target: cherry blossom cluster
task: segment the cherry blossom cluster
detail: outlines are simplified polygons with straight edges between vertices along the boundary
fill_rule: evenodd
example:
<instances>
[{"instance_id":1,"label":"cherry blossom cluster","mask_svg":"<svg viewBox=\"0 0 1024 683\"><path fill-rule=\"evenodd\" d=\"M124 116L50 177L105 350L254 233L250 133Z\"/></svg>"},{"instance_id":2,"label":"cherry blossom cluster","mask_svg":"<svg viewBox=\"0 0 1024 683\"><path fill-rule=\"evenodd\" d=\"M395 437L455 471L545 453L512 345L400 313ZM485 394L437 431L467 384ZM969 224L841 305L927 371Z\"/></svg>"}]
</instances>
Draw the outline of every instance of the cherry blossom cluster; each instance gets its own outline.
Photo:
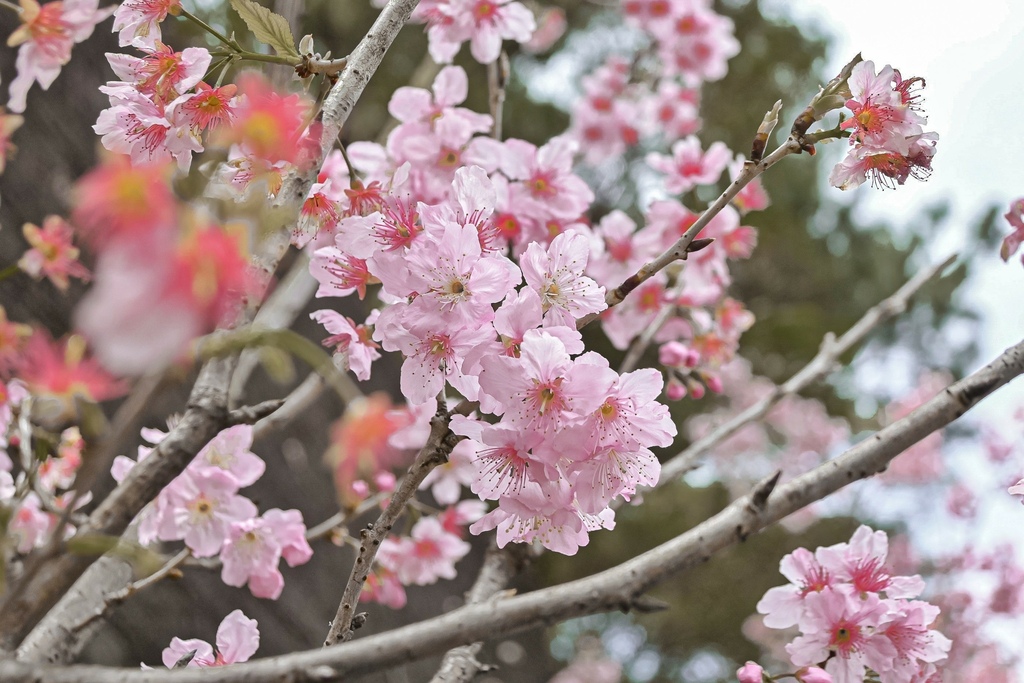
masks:
<instances>
[{"instance_id":1,"label":"cherry blossom cluster","mask_svg":"<svg viewBox=\"0 0 1024 683\"><path fill-rule=\"evenodd\" d=\"M224 618L218 628L215 641L216 649L209 643L199 639L189 639L173 638L169 646L163 650L161 659L166 668L207 668L245 662L249 660L259 647L260 635L257 622L245 616L241 611L236 609ZM142 669L151 669L147 665L143 664Z\"/></svg>"},{"instance_id":2,"label":"cherry blossom cluster","mask_svg":"<svg viewBox=\"0 0 1024 683\"><path fill-rule=\"evenodd\" d=\"M257 283L251 271L246 251L247 237L245 225L223 225L177 201L170 186L170 169L165 165L132 165L123 157L110 158L78 180L71 222L97 256L93 286L76 310L77 328L89 339L106 368L121 374L139 374L177 359L189 342L234 314L244 297L256 292ZM160 260L147 258L152 252L164 255Z\"/></svg>"},{"instance_id":3,"label":"cherry blossom cluster","mask_svg":"<svg viewBox=\"0 0 1024 683\"><path fill-rule=\"evenodd\" d=\"M679 77L692 87L706 81L717 81L726 75L728 59L738 54L740 46L734 35L734 26L731 20L713 11L710 0L624 0L622 8L628 20L638 26L652 38L663 75L670 78Z\"/></svg>"},{"instance_id":4,"label":"cherry blossom cluster","mask_svg":"<svg viewBox=\"0 0 1024 683\"><path fill-rule=\"evenodd\" d=\"M639 53L632 62L621 55L612 55L592 73L583 79L583 97L573 106L570 133L584 146L586 162L593 164L620 157L626 150L639 146L644 140L657 141L666 146L697 133L702 125L699 117L700 87L704 82L719 80L727 71L727 61L739 51L731 20L714 12L709 3L701 0L637 0L623 3L622 9L629 23L639 28L653 47L654 63L650 64Z\"/></svg>"},{"instance_id":5,"label":"cherry blossom cluster","mask_svg":"<svg viewBox=\"0 0 1024 683\"><path fill-rule=\"evenodd\" d=\"M249 450L252 443L252 426L240 425L223 430L203 448L182 474L172 481L142 513L138 531L140 544L148 545L157 541L182 541L195 558L219 556L222 565L221 578L228 586L248 585L253 596L277 600L283 589L284 581L279 569L280 559L293 566L307 562L312 554L301 512L293 510L270 509L260 516L255 503L237 492L255 483L264 473L264 461ZM121 482L136 464L151 454L153 447L139 446L137 461L120 455L114 461L111 472L116 481ZM142 437L155 446L166 436L162 431L146 429Z\"/></svg>"},{"instance_id":6,"label":"cherry blossom cluster","mask_svg":"<svg viewBox=\"0 0 1024 683\"><path fill-rule=\"evenodd\" d=\"M9 552L24 554L49 542L57 534L72 533L73 526L57 529L72 500L77 508L90 503L89 493L76 497L71 492L81 462L84 442L77 426L65 426L78 417L80 403L111 399L123 393L126 386L106 373L95 360L86 356L86 344L82 337L73 335L57 343L45 331L7 320L5 311L0 306L0 505L8 521L6 531L14 541L6 547ZM41 426L29 429L28 415Z\"/></svg>"},{"instance_id":7,"label":"cherry blossom cluster","mask_svg":"<svg viewBox=\"0 0 1024 683\"><path fill-rule=\"evenodd\" d=\"M618 376L598 354L583 354L583 343L574 321L604 308L603 291L585 272L590 250L587 235L575 230L559 233L546 248L539 242L528 243L518 266L500 252L505 243L491 220L497 192L485 169L474 165L455 171L452 198L441 204L418 204L416 222L399 223L381 211L340 220L335 246L318 250L310 268L321 284L319 294L346 295L357 289L350 276L358 259L366 287L371 276L382 283L381 300L389 302L375 318L373 337L385 350L402 352L401 392L412 405L429 404L448 384L467 398L480 402L481 411L503 417L497 424L457 418L452 429L477 444L476 471L471 489L484 499L498 500L500 506L470 528L476 532L499 526L499 542L539 540L547 546L570 554L587 541L587 531L611 524L610 502L618 495L628 498L639 485L657 482L658 463L647 448L668 445L675 431L666 409L655 401L663 383L654 369ZM518 140L494 144L501 168L514 178L534 178L519 199L526 211L580 213L589 199L573 192L583 184L568 173L571 160L569 147L534 148ZM403 166L390 181L392 197L414 176ZM348 349L359 342L349 336Z\"/></svg>"},{"instance_id":8,"label":"cherry blossom cluster","mask_svg":"<svg viewBox=\"0 0 1024 683\"><path fill-rule=\"evenodd\" d=\"M852 116L841 124L841 128L849 132L850 147L846 156L831 172L829 182L842 190L857 187L869 178L874 186L889 187L904 184L909 177L924 179L929 175L938 137L937 133L924 131L922 126L928 120L920 114L920 96L917 90L925 85L922 78L903 79L899 71L886 64L876 75L873 61L863 61L854 66L848 82L851 95L846 104Z\"/></svg>"},{"instance_id":9,"label":"cherry blossom cluster","mask_svg":"<svg viewBox=\"0 0 1024 683\"><path fill-rule=\"evenodd\" d=\"M934 680L951 647L951 641L933 627L940 608L918 599L925 586L921 576L897 576L887 568L888 536L861 525L848 543L818 548L814 553L801 548L783 558L779 569L791 583L768 591L756 607L767 627L777 629L797 628L800 634L785 649L797 670L796 679L805 683L860 683L868 678L886 683L905 683ZM758 664L749 663L738 671L740 682L750 683L766 676Z\"/></svg>"},{"instance_id":10,"label":"cherry blossom cluster","mask_svg":"<svg viewBox=\"0 0 1024 683\"><path fill-rule=\"evenodd\" d=\"M440 579L454 579L457 573L455 564L470 552L471 546L464 539L466 526L480 519L486 511L486 504L478 500L467 500L456 503L457 499L436 515L421 517L412 527L408 536L391 536L383 540L377 556L377 564L363 588L361 599L377 602L398 610L406 604L405 586L433 584ZM461 489L455 488L456 494L461 493ZM435 485L435 496L438 489Z\"/></svg>"},{"instance_id":11,"label":"cherry blossom cluster","mask_svg":"<svg viewBox=\"0 0 1024 683\"><path fill-rule=\"evenodd\" d=\"M935 587L933 602L942 609L944 631L953 641L948 660L943 666L944 680L983 681L996 681L1000 683L1015 683L1021 679L1018 674L1021 658L1018 648L1001 645L1003 629L1017 623L1024 614L1024 567L1011 544L1004 543L983 550L970 542L965 548L949 553L935 561L929 583Z\"/></svg>"},{"instance_id":12,"label":"cherry blossom cluster","mask_svg":"<svg viewBox=\"0 0 1024 683\"><path fill-rule=\"evenodd\" d=\"M6 532L12 541L10 550L20 554L25 554L48 543L58 532L60 518L74 498L70 491L82 461L83 440L77 427L70 427L62 431L53 452L39 463L19 458L17 471L6 449L10 446L20 446L21 434L6 436L10 425L12 408L19 407L27 395L21 384L13 383L4 390L8 395L6 403L0 409L0 427L3 431L0 441L0 507L10 514ZM88 503L92 498L87 494L75 502L78 508ZM74 529L69 526L58 533L70 535Z\"/></svg>"}]
</instances>

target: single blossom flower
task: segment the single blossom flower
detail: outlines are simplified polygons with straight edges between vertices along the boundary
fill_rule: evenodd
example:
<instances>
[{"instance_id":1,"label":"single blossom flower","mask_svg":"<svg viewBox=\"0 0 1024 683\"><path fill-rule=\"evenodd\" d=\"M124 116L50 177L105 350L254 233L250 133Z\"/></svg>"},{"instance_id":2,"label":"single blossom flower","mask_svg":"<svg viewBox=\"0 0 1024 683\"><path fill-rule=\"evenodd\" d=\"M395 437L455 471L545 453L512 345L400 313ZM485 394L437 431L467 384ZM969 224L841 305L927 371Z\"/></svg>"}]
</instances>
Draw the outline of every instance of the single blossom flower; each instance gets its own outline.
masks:
<instances>
[{"instance_id":1,"label":"single blossom flower","mask_svg":"<svg viewBox=\"0 0 1024 683\"><path fill-rule=\"evenodd\" d=\"M259 647L259 633L257 621L248 618L239 610L235 610L225 617L218 628L216 639L216 652L208 642L197 639L182 640L176 637L172 639L170 646L163 650L162 661L166 667L171 668L184 658L194 651L195 653L185 666L189 668L201 668L226 665L248 661Z\"/></svg>"},{"instance_id":2,"label":"single blossom flower","mask_svg":"<svg viewBox=\"0 0 1024 683\"><path fill-rule=\"evenodd\" d=\"M23 234L31 248L18 260L18 266L26 273L37 280L45 277L55 286L62 291L66 291L71 277L85 280L89 279L89 272L78 260L80 251L72 245L73 231L71 225L58 216L49 216L44 220L42 228L27 222L23 227Z\"/></svg>"},{"instance_id":3,"label":"single blossom flower","mask_svg":"<svg viewBox=\"0 0 1024 683\"><path fill-rule=\"evenodd\" d=\"M124 0L114 12L113 30L119 33L119 45L123 47L131 45L152 48L161 37L160 23L170 14L175 15L180 14L181 0Z\"/></svg>"},{"instance_id":4,"label":"single blossom flower","mask_svg":"<svg viewBox=\"0 0 1024 683\"><path fill-rule=\"evenodd\" d=\"M32 83L37 82L46 91L57 78L63 65L69 62L73 45L87 39L92 33L95 26L113 13L114 7L98 8L98 0L59 0L41 5L34 0L19 0L21 25L8 37L7 46L19 48L16 63L17 74L10 86L9 110L16 113L24 113L27 95Z\"/></svg>"}]
</instances>

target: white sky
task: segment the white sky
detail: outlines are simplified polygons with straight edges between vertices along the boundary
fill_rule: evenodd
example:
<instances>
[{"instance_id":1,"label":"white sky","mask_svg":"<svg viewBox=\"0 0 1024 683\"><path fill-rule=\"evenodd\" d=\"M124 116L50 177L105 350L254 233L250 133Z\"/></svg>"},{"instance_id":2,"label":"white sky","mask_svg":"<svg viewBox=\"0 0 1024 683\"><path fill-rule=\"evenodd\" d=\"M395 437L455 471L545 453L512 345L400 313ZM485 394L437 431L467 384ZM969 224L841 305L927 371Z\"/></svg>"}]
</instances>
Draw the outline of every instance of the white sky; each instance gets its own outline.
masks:
<instances>
[{"instance_id":1,"label":"white sky","mask_svg":"<svg viewBox=\"0 0 1024 683\"><path fill-rule=\"evenodd\" d=\"M977 0L969 3L913 0L862 0L852 4L833 0L765 1L766 13L789 16L804 25L818 25L835 38L829 73L835 72L858 51L878 65L890 63L906 77L925 77L924 107L930 121L927 127L941 135L931 177L925 184L911 180L895 190L882 192L866 186L854 191L864 194L864 218L883 217L899 226L914 218L918 209L943 198L952 201L953 217L948 230L936 237L931 251L936 259L965 244L966 234L955 227L969 224L994 202L1005 208L1014 198L1024 196L1024 86L1024 2ZM984 327L977 331L985 363L1024 336L1024 269L1018 257L1006 265L994 254L977 280L967 283L967 296L985 311ZM997 415L1024 405L1024 379L1004 390L1006 395L978 408L982 414ZM1009 226L1000 218L1000 227L1008 232Z\"/></svg>"}]
</instances>

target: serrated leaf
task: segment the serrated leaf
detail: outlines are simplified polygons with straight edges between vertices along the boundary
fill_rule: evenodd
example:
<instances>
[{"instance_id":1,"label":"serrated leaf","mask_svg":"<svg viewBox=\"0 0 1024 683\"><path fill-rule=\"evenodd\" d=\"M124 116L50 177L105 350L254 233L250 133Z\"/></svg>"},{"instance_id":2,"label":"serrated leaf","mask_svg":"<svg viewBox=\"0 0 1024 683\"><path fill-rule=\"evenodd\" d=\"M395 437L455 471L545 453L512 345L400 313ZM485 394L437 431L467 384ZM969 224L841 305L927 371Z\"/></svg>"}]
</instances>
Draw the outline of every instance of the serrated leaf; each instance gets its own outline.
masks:
<instances>
[{"instance_id":1,"label":"serrated leaf","mask_svg":"<svg viewBox=\"0 0 1024 683\"><path fill-rule=\"evenodd\" d=\"M295 45L295 41L287 20L282 16L275 13L253 0L231 0L231 5L259 41L271 46L277 54L292 57L299 58Z\"/></svg>"}]
</instances>

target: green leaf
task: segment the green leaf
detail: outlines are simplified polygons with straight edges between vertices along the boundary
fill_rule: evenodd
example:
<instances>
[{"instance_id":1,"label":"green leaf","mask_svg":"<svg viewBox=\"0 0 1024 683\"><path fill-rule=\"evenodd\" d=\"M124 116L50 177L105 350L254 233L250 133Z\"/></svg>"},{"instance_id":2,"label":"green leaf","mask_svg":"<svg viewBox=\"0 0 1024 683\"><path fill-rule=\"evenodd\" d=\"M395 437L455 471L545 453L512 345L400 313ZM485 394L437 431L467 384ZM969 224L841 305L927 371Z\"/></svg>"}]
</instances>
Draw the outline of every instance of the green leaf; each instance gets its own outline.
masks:
<instances>
[{"instance_id":1,"label":"green leaf","mask_svg":"<svg viewBox=\"0 0 1024 683\"><path fill-rule=\"evenodd\" d=\"M292 57L299 58L295 45L295 40L291 32L288 22L283 16L276 14L253 0L231 0L231 5L259 41L271 46L277 54Z\"/></svg>"}]
</instances>

